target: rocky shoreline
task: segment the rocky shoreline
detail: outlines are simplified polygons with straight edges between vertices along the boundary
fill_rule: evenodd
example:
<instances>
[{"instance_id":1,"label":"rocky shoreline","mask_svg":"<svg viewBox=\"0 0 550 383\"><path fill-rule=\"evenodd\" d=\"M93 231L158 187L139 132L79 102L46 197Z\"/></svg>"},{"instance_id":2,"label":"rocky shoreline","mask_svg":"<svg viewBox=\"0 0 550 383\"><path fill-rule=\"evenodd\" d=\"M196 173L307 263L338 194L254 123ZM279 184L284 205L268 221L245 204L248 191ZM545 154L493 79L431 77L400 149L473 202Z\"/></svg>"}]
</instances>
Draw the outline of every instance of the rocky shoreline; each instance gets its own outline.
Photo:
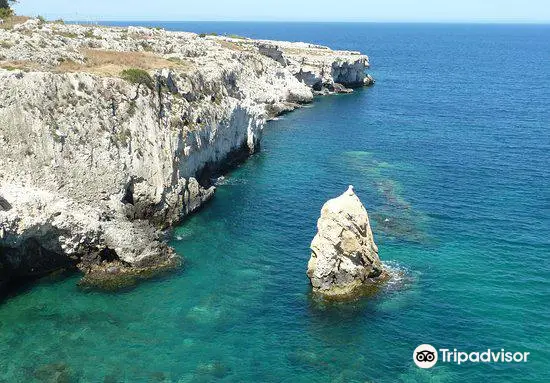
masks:
<instances>
[{"instance_id":1,"label":"rocky shoreline","mask_svg":"<svg viewBox=\"0 0 550 383\"><path fill-rule=\"evenodd\" d=\"M354 87L373 84L372 77L365 75L369 58L357 52L335 51L314 44L256 40L133 27L123 28L45 23L35 18L8 29L0 28L0 289L11 280L41 275L63 268L78 268L84 272L83 283L112 289L180 265L182 261L163 240L163 231L198 209L214 195L215 187L211 180L260 149L262 130L267 120L312 101L316 94L347 93Z\"/></svg>"}]
</instances>

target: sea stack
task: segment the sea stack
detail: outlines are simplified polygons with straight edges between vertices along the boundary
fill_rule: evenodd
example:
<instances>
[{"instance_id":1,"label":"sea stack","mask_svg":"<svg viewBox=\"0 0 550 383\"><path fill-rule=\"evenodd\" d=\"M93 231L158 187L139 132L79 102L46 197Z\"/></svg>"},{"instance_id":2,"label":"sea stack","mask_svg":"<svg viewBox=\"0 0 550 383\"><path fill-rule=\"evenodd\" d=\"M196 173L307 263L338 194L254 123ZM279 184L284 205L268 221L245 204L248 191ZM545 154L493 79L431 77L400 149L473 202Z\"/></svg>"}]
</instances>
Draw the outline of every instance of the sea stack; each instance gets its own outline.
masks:
<instances>
[{"instance_id":1,"label":"sea stack","mask_svg":"<svg viewBox=\"0 0 550 383\"><path fill-rule=\"evenodd\" d=\"M340 196L326 202L322 208L320 217L317 224L318 232L311 244L312 253L308 265L307 275L310 279L314 292L333 299L348 298L358 295L366 288L386 278L383 266L378 256L378 248L374 241L367 211L355 193L353 186L349 186L348 190Z\"/></svg>"}]
</instances>

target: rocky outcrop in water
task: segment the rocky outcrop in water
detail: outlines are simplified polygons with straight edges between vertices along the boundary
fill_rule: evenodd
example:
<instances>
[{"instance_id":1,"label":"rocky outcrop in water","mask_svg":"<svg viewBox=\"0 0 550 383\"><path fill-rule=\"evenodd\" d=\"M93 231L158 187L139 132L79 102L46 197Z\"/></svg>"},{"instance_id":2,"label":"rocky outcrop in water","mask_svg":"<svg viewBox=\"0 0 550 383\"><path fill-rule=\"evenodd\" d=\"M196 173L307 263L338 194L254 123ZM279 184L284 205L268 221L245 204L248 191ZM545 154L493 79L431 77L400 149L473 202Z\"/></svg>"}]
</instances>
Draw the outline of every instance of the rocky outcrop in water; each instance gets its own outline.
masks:
<instances>
[{"instance_id":1,"label":"rocky outcrop in water","mask_svg":"<svg viewBox=\"0 0 550 383\"><path fill-rule=\"evenodd\" d=\"M0 285L12 278L36 275L63 267L78 267L86 273L85 280L93 283L110 282L120 275L126 280L145 276L178 264L179 259L163 240L163 230L199 208L214 195L215 188L210 180L258 150L263 126L268 119L312 101L315 89L325 89L336 83L348 88L364 82L368 58L355 52L342 52L302 43L271 42L133 27L121 28L44 23L33 19L11 29L0 29Z\"/></svg>"},{"instance_id":2,"label":"rocky outcrop in water","mask_svg":"<svg viewBox=\"0 0 550 383\"><path fill-rule=\"evenodd\" d=\"M319 293L328 298L348 298L375 284L386 277L383 266L378 256L378 248L375 244L367 212L351 185L348 190L340 196L330 200L322 207L321 214L317 224L318 232L311 244L312 253L308 265L307 274L310 279L314 292Z\"/></svg>"}]
</instances>

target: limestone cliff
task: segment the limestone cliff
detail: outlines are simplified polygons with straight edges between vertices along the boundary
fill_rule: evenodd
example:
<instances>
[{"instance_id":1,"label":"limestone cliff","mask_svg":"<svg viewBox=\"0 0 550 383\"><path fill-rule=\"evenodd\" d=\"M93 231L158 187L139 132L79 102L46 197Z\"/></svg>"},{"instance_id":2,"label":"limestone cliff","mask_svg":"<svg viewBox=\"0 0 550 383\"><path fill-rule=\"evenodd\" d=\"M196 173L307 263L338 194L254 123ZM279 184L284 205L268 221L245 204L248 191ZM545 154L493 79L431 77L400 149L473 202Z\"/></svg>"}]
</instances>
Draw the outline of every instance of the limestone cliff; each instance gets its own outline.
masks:
<instances>
[{"instance_id":1,"label":"limestone cliff","mask_svg":"<svg viewBox=\"0 0 550 383\"><path fill-rule=\"evenodd\" d=\"M215 194L210 179L259 149L263 125L269 118L312 101L314 91L331 91L335 85L346 88L365 83L368 58L355 52L341 52L307 44L258 41L134 27L120 28L45 23L32 19L9 30L0 28L0 285L10 278L38 274L62 267L77 266L86 273L89 281L121 275L141 275L178 264L179 259L163 241L161 231L196 210Z\"/></svg>"},{"instance_id":2,"label":"limestone cliff","mask_svg":"<svg viewBox=\"0 0 550 383\"><path fill-rule=\"evenodd\" d=\"M311 245L312 254L308 264L307 274L315 291L329 298L346 298L354 295L364 288L385 277L385 272L378 256L378 248L375 244L367 212L351 186L342 196L330 200L322 207L321 214L317 224L318 232L314 238Z\"/></svg>"}]
</instances>

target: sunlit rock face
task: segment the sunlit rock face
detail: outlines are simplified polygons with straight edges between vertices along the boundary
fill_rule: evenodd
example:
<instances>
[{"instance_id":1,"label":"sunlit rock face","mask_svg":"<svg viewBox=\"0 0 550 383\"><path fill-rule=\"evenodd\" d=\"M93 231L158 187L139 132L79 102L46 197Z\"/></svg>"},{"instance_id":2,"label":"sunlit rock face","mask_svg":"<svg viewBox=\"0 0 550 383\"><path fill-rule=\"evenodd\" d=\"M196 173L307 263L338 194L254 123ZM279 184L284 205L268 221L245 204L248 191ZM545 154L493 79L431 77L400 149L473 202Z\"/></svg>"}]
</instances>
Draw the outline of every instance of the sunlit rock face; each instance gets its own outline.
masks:
<instances>
[{"instance_id":1,"label":"sunlit rock face","mask_svg":"<svg viewBox=\"0 0 550 383\"><path fill-rule=\"evenodd\" d=\"M348 190L340 196L326 202L321 211L321 215L317 223L318 232L311 244L312 253L308 265L307 273L315 292L330 298L347 298L359 294L362 288L372 285L385 277L383 266L378 256L378 248L375 244L367 212L351 186Z\"/></svg>"}]
</instances>

